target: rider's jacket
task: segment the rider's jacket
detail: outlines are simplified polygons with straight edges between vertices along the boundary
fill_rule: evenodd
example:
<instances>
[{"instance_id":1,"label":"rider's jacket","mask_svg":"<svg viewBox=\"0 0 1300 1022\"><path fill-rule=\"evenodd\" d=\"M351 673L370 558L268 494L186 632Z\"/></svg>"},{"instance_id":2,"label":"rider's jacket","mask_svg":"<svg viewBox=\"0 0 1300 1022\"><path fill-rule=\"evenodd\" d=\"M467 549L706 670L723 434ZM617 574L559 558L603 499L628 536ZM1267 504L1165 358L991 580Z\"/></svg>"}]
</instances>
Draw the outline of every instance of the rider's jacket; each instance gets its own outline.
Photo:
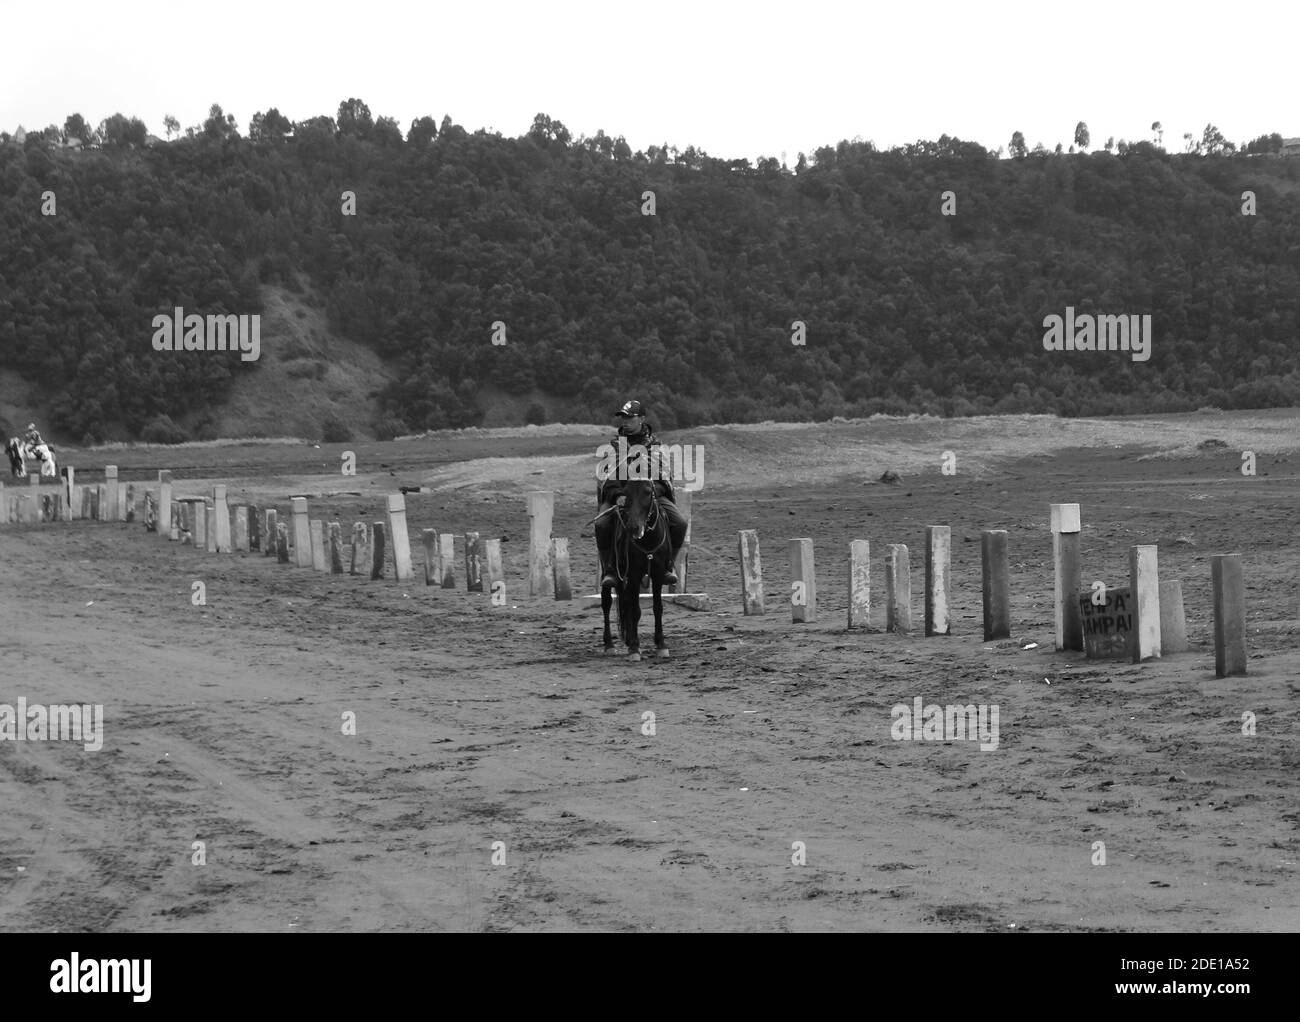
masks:
<instances>
[{"instance_id":1,"label":"rider's jacket","mask_svg":"<svg viewBox=\"0 0 1300 1022\"><path fill-rule=\"evenodd\" d=\"M661 441L657 438L648 424L644 422L641 431L633 435L625 435L617 432L610 443L616 451L619 447L620 439L624 441L629 449L634 446L641 445L648 450L652 447L661 445Z\"/></svg>"},{"instance_id":2,"label":"rider's jacket","mask_svg":"<svg viewBox=\"0 0 1300 1022\"><path fill-rule=\"evenodd\" d=\"M641 430L637 434L628 435L616 433L609 444L617 453L622 443L629 452L639 445L648 452L663 445L654 432L648 423L643 423ZM613 494L618 490L618 480L614 477L598 485L598 497L602 501L613 501ZM665 475L658 477L662 488L661 495L675 502L675 489L665 470Z\"/></svg>"}]
</instances>

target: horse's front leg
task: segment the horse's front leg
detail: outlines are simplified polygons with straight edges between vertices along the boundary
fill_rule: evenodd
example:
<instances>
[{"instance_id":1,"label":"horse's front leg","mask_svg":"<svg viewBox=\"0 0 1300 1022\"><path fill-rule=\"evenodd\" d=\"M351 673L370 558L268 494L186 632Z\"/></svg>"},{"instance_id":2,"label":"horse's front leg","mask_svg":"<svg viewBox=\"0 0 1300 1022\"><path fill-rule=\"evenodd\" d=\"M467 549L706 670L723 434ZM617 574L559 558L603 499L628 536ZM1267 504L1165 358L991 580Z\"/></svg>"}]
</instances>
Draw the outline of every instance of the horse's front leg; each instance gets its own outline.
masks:
<instances>
[{"instance_id":1,"label":"horse's front leg","mask_svg":"<svg viewBox=\"0 0 1300 1022\"><path fill-rule=\"evenodd\" d=\"M604 629L603 642L605 655L614 652L614 643L610 626L610 614L612 602L612 590L608 588L601 588L601 603L604 620Z\"/></svg>"},{"instance_id":2,"label":"horse's front leg","mask_svg":"<svg viewBox=\"0 0 1300 1022\"><path fill-rule=\"evenodd\" d=\"M663 630L662 573L655 575L653 579L652 598L655 625L654 632L654 641L657 654L660 658L666 658L670 656L670 652L667 646Z\"/></svg>"},{"instance_id":3,"label":"horse's front leg","mask_svg":"<svg viewBox=\"0 0 1300 1022\"><path fill-rule=\"evenodd\" d=\"M628 649L628 659L635 662L640 660L638 625L641 616L640 601L640 593L641 581L640 577L629 577L628 582L623 592L620 593L620 600L626 599L628 608L626 620L626 641Z\"/></svg>"}]
</instances>

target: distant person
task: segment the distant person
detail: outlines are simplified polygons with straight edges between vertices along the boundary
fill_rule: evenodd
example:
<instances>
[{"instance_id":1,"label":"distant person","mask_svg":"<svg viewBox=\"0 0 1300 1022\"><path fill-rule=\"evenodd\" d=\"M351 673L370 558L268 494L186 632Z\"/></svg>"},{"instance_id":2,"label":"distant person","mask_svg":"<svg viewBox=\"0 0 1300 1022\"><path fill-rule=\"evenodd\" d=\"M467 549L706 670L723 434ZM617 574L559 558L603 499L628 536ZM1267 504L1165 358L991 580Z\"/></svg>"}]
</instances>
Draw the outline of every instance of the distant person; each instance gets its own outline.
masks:
<instances>
[{"instance_id":1,"label":"distant person","mask_svg":"<svg viewBox=\"0 0 1300 1022\"><path fill-rule=\"evenodd\" d=\"M625 403L614 415L618 431L612 442L613 447L618 450L619 439L623 438L629 448L641 444L649 454L652 448L658 448L661 442L654 434L641 403L635 399ZM661 479L654 482L656 493L661 499L661 509L668 521L671 553L664 577L664 584L676 586L675 560L685 539L686 522L675 504L675 494L670 479ZM595 533L600 563L602 589L617 585L613 555L616 522L614 514L603 514L595 521ZM598 488L598 512L605 512L615 505L621 495L621 480L616 477L602 482Z\"/></svg>"},{"instance_id":2,"label":"distant person","mask_svg":"<svg viewBox=\"0 0 1300 1022\"><path fill-rule=\"evenodd\" d=\"M44 442L34 422L29 422L25 432L22 437L23 441L31 448L44 444Z\"/></svg>"}]
</instances>

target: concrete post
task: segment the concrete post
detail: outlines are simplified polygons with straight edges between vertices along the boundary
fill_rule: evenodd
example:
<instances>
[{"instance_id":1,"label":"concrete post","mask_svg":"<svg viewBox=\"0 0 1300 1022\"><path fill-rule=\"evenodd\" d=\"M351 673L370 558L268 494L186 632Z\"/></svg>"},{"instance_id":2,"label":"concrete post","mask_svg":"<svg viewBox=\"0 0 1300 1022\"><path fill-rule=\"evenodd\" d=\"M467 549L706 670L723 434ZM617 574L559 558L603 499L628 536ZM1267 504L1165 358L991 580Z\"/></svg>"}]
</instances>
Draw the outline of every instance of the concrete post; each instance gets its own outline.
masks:
<instances>
[{"instance_id":1,"label":"concrete post","mask_svg":"<svg viewBox=\"0 0 1300 1022\"><path fill-rule=\"evenodd\" d=\"M384 523L376 522L371 524L370 533L371 566L370 577L373 581L384 578L386 537Z\"/></svg>"},{"instance_id":2,"label":"concrete post","mask_svg":"<svg viewBox=\"0 0 1300 1022\"><path fill-rule=\"evenodd\" d=\"M553 569L553 575L555 599L567 601L572 599L569 559L568 539L564 537L556 537L551 539L551 561ZM684 584L684 566L679 559L678 566L679 577Z\"/></svg>"},{"instance_id":3,"label":"concrete post","mask_svg":"<svg viewBox=\"0 0 1300 1022\"><path fill-rule=\"evenodd\" d=\"M170 470L160 470L158 474L159 486L159 522L171 522L171 508L173 500L173 478Z\"/></svg>"},{"instance_id":4,"label":"concrete post","mask_svg":"<svg viewBox=\"0 0 1300 1022\"><path fill-rule=\"evenodd\" d=\"M200 500L193 500L188 503L193 518L191 526L192 544L197 550L206 551L208 544L208 530L209 526L206 511L206 503Z\"/></svg>"},{"instance_id":5,"label":"concrete post","mask_svg":"<svg viewBox=\"0 0 1300 1022\"><path fill-rule=\"evenodd\" d=\"M329 523L329 568L331 574L340 575L344 573L344 561L341 523L336 521Z\"/></svg>"},{"instance_id":6,"label":"concrete post","mask_svg":"<svg viewBox=\"0 0 1300 1022\"><path fill-rule=\"evenodd\" d=\"M811 623L816 621L816 589L813 542L811 538L790 539L789 545L791 568L793 578L791 596L792 621L796 623Z\"/></svg>"},{"instance_id":7,"label":"concrete post","mask_svg":"<svg viewBox=\"0 0 1300 1022\"><path fill-rule=\"evenodd\" d=\"M268 508L264 513L263 534L266 538L263 547L264 556L270 557L278 554L278 511L274 508Z\"/></svg>"},{"instance_id":8,"label":"concrete post","mask_svg":"<svg viewBox=\"0 0 1300 1022\"><path fill-rule=\"evenodd\" d=\"M484 562L486 583L485 590L494 596L498 591L504 592L504 576L500 543L500 539L488 539L483 541L485 559ZM496 583L502 583L499 588Z\"/></svg>"},{"instance_id":9,"label":"concrete post","mask_svg":"<svg viewBox=\"0 0 1300 1022\"><path fill-rule=\"evenodd\" d=\"M454 545L454 534L447 533L438 535L438 563L442 589L455 589L455 584L454 568L455 564Z\"/></svg>"},{"instance_id":10,"label":"concrete post","mask_svg":"<svg viewBox=\"0 0 1300 1022\"><path fill-rule=\"evenodd\" d=\"M983 530L981 534L981 553L984 635L984 641L1011 637L1008 535L1007 530Z\"/></svg>"},{"instance_id":11,"label":"concrete post","mask_svg":"<svg viewBox=\"0 0 1300 1022\"><path fill-rule=\"evenodd\" d=\"M216 484L213 488L213 499L212 503L214 528L213 533L214 538L213 549L215 553L232 553L231 520L227 494L227 486L223 484Z\"/></svg>"},{"instance_id":12,"label":"concrete post","mask_svg":"<svg viewBox=\"0 0 1300 1022\"><path fill-rule=\"evenodd\" d=\"M421 535L424 554L424 569L426 586L434 585L438 575L436 559L437 555L437 535L435 529L423 529Z\"/></svg>"},{"instance_id":13,"label":"concrete post","mask_svg":"<svg viewBox=\"0 0 1300 1022\"><path fill-rule=\"evenodd\" d=\"M465 558L467 587L467 592L483 592L482 569L482 551L479 534L475 532L466 532Z\"/></svg>"},{"instance_id":14,"label":"concrete post","mask_svg":"<svg viewBox=\"0 0 1300 1022\"><path fill-rule=\"evenodd\" d=\"M1134 633L1131 639L1133 647L1133 663L1161 657L1161 642L1157 545L1135 545L1130 548L1130 590L1132 594L1134 619Z\"/></svg>"},{"instance_id":15,"label":"concrete post","mask_svg":"<svg viewBox=\"0 0 1300 1022\"><path fill-rule=\"evenodd\" d=\"M294 562L298 567L308 568L312 567L312 556L309 512L307 498L294 496L291 500L291 509L293 530Z\"/></svg>"},{"instance_id":16,"label":"concrete post","mask_svg":"<svg viewBox=\"0 0 1300 1022\"><path fill-rule=\"evenodd\" d=\"M907 546L903 544L889 544L885 568L886 602L886 631L906 634L912 630L911 609L910 561Z\"/></svg>"},{"instance_id":17,"label":"concrete post","mask_svg":"<svg viewBox=\"0 0 1300 1022\"><path fill-rule=\"evenodd\" d=\"M74 498L74 490L75 468L71 466L65 466L61 469L61 473L64 478L64 522L70 522L73 518L75 513Z\"/></svg>"},{"instance_id":18,"label":"concrete post","mask_svg":"<svg viewBox=\"0 0 1300 1022\"><path fill-rule=\"evenodd\" d=\"M362 522L355 522L352 531L352 552L349 573L354 576L365 576L369 575L371 565L368 556L368 531L366 525Z\"/></svg>"},{"instance_id":19,"label":"concrete post","mask_svg":"<svg viewBox=\"0 0 1300 1022\"><path fill-rule=\"evenodd\" d=\"M388 522L393 550L396 580L400 582L410 581L413 577L413 570L410 545L406 519L405 498L402 493L388 494L387 500Z\"/></svg>"},{"instance_id":20,"label":"concrete post","mask_svg":"<svg viewBox=\"0 0 1300 1022\"><path fill-rule=\"evenodd\" d=\"M311 568L322 573L327 570L327 556L325 548L324 523L318 519L309 519L309 532L311 547Z\"/></svg>"},{"instance_id":21,"label":"concrete post","mask_svg":"<svg viewBox=\"0 0 1300 1022\"><path fill-rule=\"evenodd\" d=\"M1078 596L1081 586L1080 539L1081 527L1080 504L1050 504L1054 560L1054 608L1056 639L1056 649L1081 651L1083 647L1082 621L1078 604Z\"/></svg>"},{"instance_id":22,"label":"concrete post","mask_svg":"<svg viewBox=\"0 0 1300 1022\"><path fill-rule=\"evenodd\" d=\"M852 540L850 546L848 628L869 628L870 608L870 573L869 569L870 551L869 540Z\"/></svg>"},{"instance_id":23,"label":"concrete post","mask_svg":"<svg viewBox=\"0 0 1300 1022\"><path fill-rule=\"evenodd\" d=\"M1247 674L1245 595L1243 567L1240 553L1211 556L1213 590L1216 678Z\"/></svg>"},{"instance_id":24,"label":"concrete post","mask_svg":"<svg viewBox=\"0 0 1300 1022\"><path fill-rule=\"evenodd\" d=\"M549 561L551 533L553 523L554 495L552 491L534 491L528 495L527 504L530 522L529 543L529 596L534 597L545 597L553 595L552 569Z\"/></svg>"},{"instance_id":25,"label":"concrete post","mask_svg":"<svg viewBox=\"0 0 1300 1022\"><path fill-rule=\"evenodd\" d=\"M924 622L925 636L951 635L950 598L951 570L951 529L947 526L928 526L926 532Z\"/></svg>"},{"instance_id":26,"label":"concrete post","mask_svg":"<svg viewBox=\"0 0 1300 1022\"><path fill-rule=\"evenodd\" d=\"M692 507L692 493L683 487L678 489L676 493L676 503L679 511L686 521L685 538L676 558L675 567L679 582L669 590L675 593L689 593L688 584L689 556L693 516Z\"/></svg>"},{"instance_id":27,"label":"concrete post","mask_svg":"<svg viewBox=\"0 0 1300 1022\"><path fill-rule=\"evenodd\" d=\"M101 520L115 522L120 520L118 505L119 492L118 485L118 466L109 464L105 469L107 499L106 504L101 503Z\"/></svg>"},{"instance_id":28,"label":"concrete post","mask_svg":"<svg viewBox=\"0 0 1300 1022\"><path fill-rule=\"evenodd\" d=\"M1186 652L1189 648L1186 632L1183 598L1180 579L1159 582L1161 654L1165 655Z\"/></svg>"},{"instance_id":29,"label":"concrete post","mask_svg":"<svg viewBox=\"0 0 1300 1022\"><path fill-rule=\"evenodd\" d=\"M742 572L742 591L743 611L746 616L761 615L765 613L765 603L762 576L762 569L758 536L756 530L740 530L739 535L739 548Z\"/></svg>"}]
</instances>

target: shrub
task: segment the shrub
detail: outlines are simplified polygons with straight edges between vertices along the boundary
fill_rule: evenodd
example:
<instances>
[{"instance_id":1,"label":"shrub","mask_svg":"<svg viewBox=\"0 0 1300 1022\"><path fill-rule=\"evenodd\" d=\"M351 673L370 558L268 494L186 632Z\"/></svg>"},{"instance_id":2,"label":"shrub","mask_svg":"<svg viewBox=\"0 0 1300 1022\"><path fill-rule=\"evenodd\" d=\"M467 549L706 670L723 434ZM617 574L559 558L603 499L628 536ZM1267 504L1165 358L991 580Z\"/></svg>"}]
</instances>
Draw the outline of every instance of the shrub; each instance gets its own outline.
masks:
<instances>
[{"instance_id":1,"label":"shrub","mask_svg":"<svg viewBox=\"0 0 1300 1022\"><path fill-rule=\"evenodd\" d=\"M140 435L144 442L154 444L178 444L184 442L188 439L187 433L167 415L163 414L157 416L150 420L142 427Z\"/></svg>"},{"instance_id":2,"label":"shrub","mask_svg":"<svg viewBox=\"0 0 1300 1022\"><path fill-rule=\"evenodd\" d=\"M377 423L375 427L377 438L384 441L391 440L400 435L406 435L409 431L407 424L402 420L394 416L386 416Z\"/></svg>"},{"instance_id":3,"label":"shrub","mask_svg":"<svg viewBox=\"0 0 1300 1022\"><path fill-rule=\"evenodd\" d=\"M195 438L200 441L208 441L220 439L220 433L216 422L210 414L204 416L202 420L193 426L193 434Z\"/></svg>"},{"instance_id":4,"label":"shrub","mask_svg":"<svg viewBox=\"0 0 1300 1022\"><path fill-rule=\"evenodd\" d=\"M322 441L326 443L348 443L354 438L349 426L336 413L327 413L321 421L321 433Z\"/></svg>"},{"instance_id":5,"label":"shrub","mask_svg":"<svg viewBox=\"0 0 1300 1022\"><path fill-rule=\"evenodd\" d=\"M547 414L545 409L539 402L535 402L529 405L525 413L524 420L526 425L543 425L547 420Z\"/></svg>"}]
</instances>

